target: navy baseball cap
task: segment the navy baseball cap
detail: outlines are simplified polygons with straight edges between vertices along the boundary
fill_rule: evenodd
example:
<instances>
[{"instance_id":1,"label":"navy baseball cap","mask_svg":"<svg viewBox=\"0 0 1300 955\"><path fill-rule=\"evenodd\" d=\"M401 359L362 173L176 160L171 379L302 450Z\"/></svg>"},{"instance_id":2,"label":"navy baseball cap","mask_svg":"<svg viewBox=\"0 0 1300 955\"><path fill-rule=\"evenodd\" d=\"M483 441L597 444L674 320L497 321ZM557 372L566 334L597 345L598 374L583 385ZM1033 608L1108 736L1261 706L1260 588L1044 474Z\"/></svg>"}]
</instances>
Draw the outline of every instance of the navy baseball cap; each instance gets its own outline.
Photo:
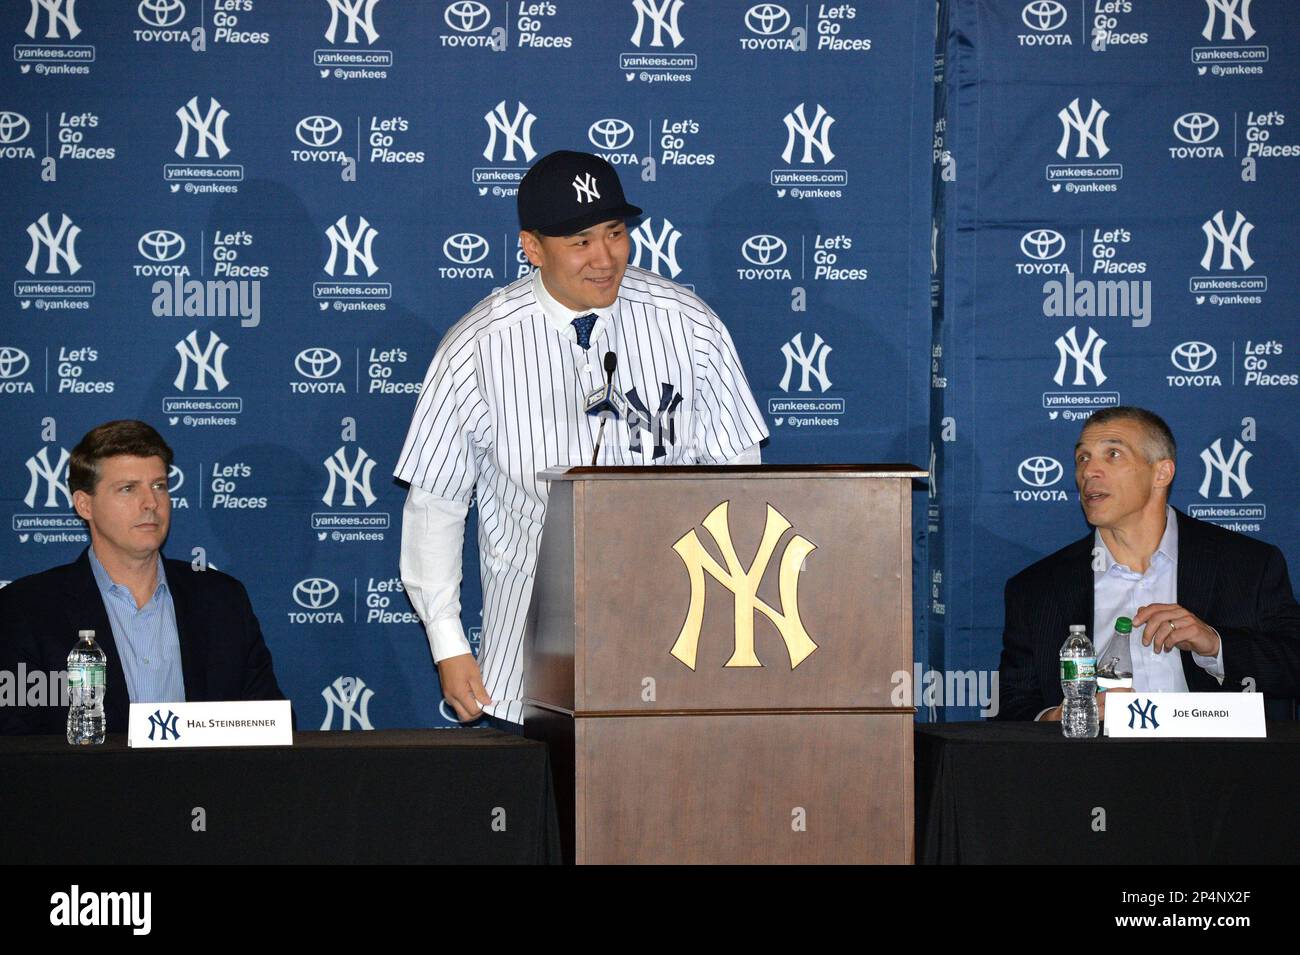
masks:
<instances>
[{"instance_id":1,"label":"navy baseball cap","mask_svg":"<svg viewBox=\"0 0 1300 955\"><path fill-rule=\"evenodd\" d=\"M524 231L537 231L546 236L568 236L605 221L640 216L643 210L627 203L617 172L608 162L596 155L563 150L550 153L539 160L525 174L518 188L517 203L520 226Z\"/></svg>"}]
</instances>

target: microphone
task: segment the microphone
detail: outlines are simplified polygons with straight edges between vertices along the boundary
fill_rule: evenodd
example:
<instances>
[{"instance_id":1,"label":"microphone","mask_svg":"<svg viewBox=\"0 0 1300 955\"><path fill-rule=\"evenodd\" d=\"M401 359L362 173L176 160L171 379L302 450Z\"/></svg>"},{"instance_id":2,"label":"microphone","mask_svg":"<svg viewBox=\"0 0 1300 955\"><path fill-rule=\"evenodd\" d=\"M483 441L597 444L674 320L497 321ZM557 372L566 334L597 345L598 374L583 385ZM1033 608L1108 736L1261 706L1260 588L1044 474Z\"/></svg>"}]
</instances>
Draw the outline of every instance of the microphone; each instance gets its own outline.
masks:
<instances>
[{"instance_id":1,"label":"microphone","mask_svg":"<svg viewBox=\"0 0 1300 955\"><path fill-rule=\"evenodd\" d=\"M595 467L602 442L605 425L609 412L623 418L627 409L626 400L614 389L613 376L617 366L617 356L613 351L606 351L603 362L606 379L605 385L586 397L586 414L597 414L601 420L597 440L594 447L591 465Z\"/></svg>"},{"instance_id":2,"label":"microphone","mask_svg":"<svg viewBox=\"0 0 1300 955\"><path fill-rule=\"evenodd\" d=\"M621 418L625 415L627 407L626 399L613 386L613 375L617 365L617 356L612 352L606 352L604 359L604 368L606 380L604 385L585 396L585 412L590 415L599 415L608 412Z\"/></svg>"}]
</instances>

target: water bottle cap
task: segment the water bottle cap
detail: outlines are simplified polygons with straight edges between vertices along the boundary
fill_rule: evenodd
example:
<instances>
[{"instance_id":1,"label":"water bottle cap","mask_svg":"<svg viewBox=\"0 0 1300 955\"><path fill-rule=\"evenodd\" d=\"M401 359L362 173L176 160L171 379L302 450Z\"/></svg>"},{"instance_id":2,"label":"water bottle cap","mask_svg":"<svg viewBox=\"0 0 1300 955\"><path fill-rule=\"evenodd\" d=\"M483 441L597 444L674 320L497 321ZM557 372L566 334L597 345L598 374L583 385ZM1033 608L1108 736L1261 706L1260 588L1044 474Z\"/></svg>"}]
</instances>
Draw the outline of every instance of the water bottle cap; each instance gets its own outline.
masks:
<instances>
[{"instance_id":1,"label":"water bottle cap","mask_svg":"<svg viewBox=\"0 0 1300 955\"><path fill-rule=\"evenodd\" d=\"M1076 632L1081 632L1086 633L1086 626L1081 624L1069 625L1069 632L1073 633Z\"/></svg>"},{"instance_id":2,"label":"water bottle cap","mask_svg":"<svg viewBox=\"0 0 1300 955\"><path fill-rule=\"evenodd\" d=\"M78 638L93 638L95 635L95 631L91 629L84 629L78 631Z\"/></svg>"},{"instance_id":3,"label":"water bottle cap","mask_svg":"<svg viewBox=\"0 0 1300 955\"><path fill-rule=\"evenodd\" d=\"M1123 633L1131 633L1132 629L1132 622L1130 618L1126 617L1120 617L1116 619L1115 628L1116 632Z\"/></svg>"}]
</instances>

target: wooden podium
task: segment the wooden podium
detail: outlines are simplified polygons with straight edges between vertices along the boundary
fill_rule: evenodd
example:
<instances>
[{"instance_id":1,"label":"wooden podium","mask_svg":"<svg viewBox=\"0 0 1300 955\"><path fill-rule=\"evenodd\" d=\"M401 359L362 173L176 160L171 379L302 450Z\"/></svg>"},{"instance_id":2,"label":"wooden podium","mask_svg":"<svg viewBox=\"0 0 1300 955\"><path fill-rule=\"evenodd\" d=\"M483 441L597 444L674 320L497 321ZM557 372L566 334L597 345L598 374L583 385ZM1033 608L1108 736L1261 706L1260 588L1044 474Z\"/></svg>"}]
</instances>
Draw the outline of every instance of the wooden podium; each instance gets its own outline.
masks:
<instances>
[{"instance_id":1,"label":"wooden podium","mask_svg":"<svg viewBox=\"0 0 1300 955\"><path fill-rule=\"evenodd\" d=\"M550 742L566 858L581 863L910 863L913 859L913 709L890 699L905 699L893 674L912 672L911 492L924 470L899 465L761 467L583 468L546 472L550 493L526 635L525 735Z\"/></svg>"}]
</instances>

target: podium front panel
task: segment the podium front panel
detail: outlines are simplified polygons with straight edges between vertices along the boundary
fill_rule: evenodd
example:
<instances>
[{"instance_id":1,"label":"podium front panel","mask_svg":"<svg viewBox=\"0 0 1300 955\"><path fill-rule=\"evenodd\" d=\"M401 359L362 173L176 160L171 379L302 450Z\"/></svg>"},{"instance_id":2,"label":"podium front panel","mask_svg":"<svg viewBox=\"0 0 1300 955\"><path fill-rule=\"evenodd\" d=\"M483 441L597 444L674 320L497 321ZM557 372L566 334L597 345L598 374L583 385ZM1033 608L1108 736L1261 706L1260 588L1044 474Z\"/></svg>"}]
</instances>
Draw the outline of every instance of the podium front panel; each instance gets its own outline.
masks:
<instances>
[{"instance_id":1,"label":"podium front panel","mask_svg":"<svg viewBox=\"0 0 1300 955\"><path fill-rule=\"evenodd\" d=\"M581 557L575 588L575 712L615 713L896 707L894 673L911 671L910 480L894 478L774 479L752 476L745 480L617 480L574 482L574 547Z\"/></svg>"},{"instance_id":2,"label":"podium front panel","mask_svg":"<svg viewBox=\"0 0 1300 955\"><path fill-rule=\"evenodd\" d=\"M720 715L580 718L576 720L577 789L576 836L577 860L583 863L840 863L907 864L912 862L912 718L909 714L846 714Z\"/></svg>"}]
</instances>

